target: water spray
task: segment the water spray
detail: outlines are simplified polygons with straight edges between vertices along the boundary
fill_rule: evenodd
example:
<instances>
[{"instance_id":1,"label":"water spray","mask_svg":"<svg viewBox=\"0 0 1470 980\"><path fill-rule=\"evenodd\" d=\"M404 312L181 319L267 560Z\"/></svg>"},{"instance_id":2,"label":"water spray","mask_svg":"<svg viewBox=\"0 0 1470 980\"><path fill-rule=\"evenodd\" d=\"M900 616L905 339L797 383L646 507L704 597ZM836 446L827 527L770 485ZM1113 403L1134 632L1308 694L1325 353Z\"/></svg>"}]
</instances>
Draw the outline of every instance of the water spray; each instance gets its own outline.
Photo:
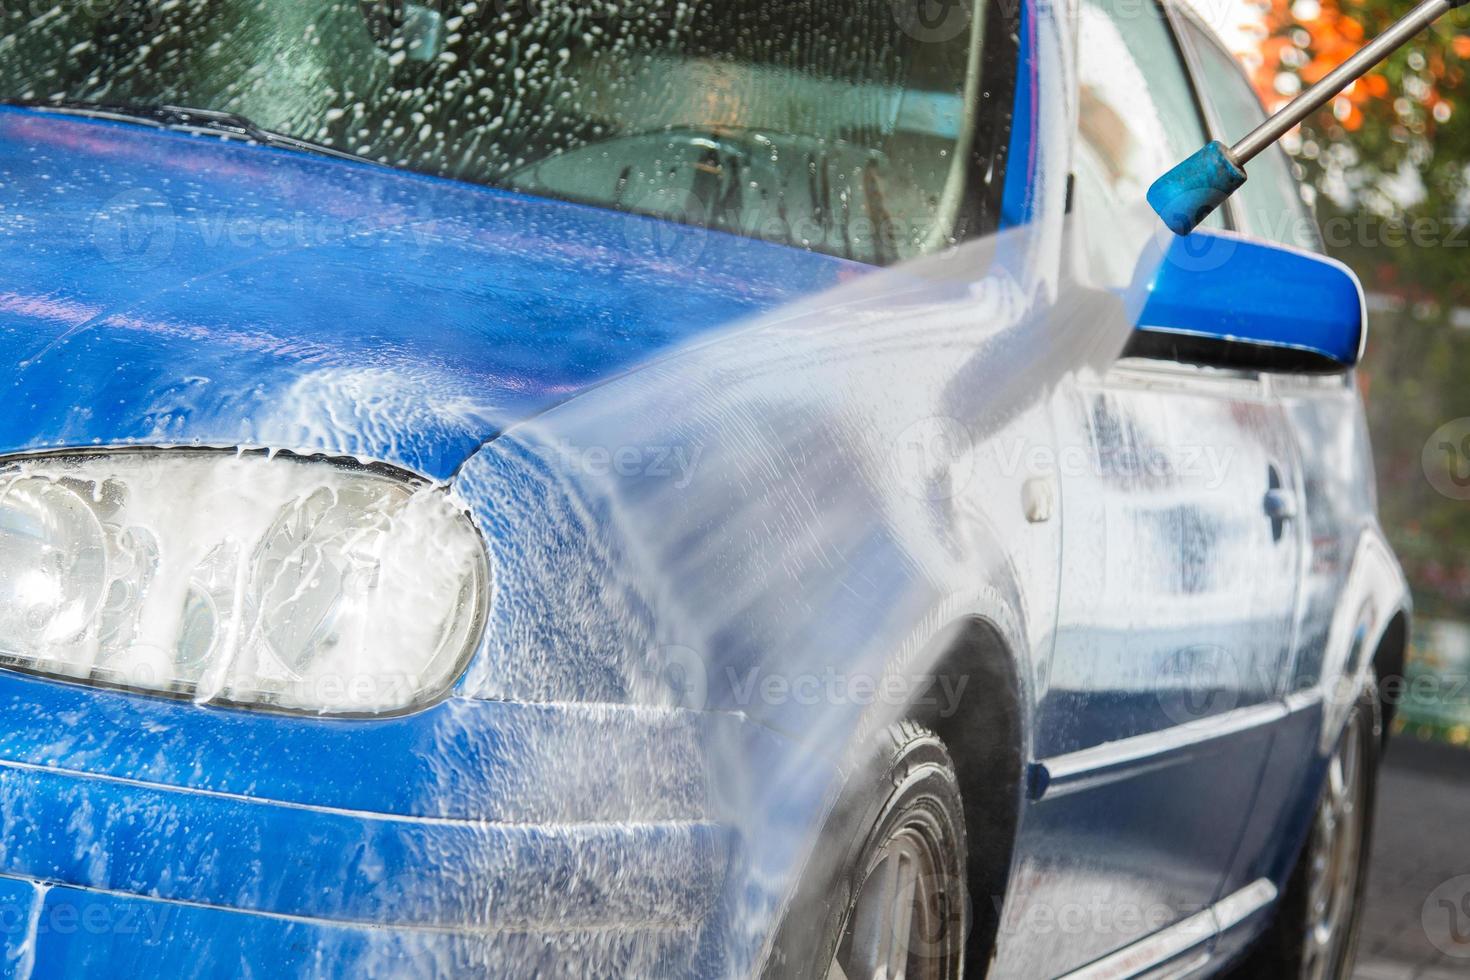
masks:
<instances>
[{"instance_id":1,"label":"water spray","mask_svg":"<svg viewBox=\"0 0 1470 980\"><path fill-rule=\"evenodd\" d=\"M1212 141L1155 181L1147 193L1148 201L1170 230L1181 236L1189 233L1247 180L1246 164L1265 149L1444 14L1470 0L1425 0L1381 35L1284 106L1230 148L1218 141Z\"/></svg>"}]
</instances>

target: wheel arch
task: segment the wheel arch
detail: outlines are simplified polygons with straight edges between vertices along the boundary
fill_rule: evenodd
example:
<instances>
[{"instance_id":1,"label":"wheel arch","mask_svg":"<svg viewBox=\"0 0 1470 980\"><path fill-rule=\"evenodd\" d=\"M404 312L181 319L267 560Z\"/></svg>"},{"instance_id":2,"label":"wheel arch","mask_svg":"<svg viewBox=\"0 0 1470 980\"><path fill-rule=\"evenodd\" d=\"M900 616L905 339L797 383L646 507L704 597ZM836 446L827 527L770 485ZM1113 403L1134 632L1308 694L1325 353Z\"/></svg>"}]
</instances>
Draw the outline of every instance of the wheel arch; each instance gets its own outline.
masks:
<instances>
[{"instance_id":1,"label":"wheel arch","mask_svg":"<svg viewBox=\"0 0 1470 980\"><path fill-rule=\"evenodd\" d=\"M1390 681L1396 680L1399 688L1403 687L1409 640L1410 613L1406 608L1400 608L1394 614L1384 628L1370 662L1377 675L1383 739L1387 741L1396 714L1399 698L1390 692Z\"/></svg>"},{"instance_id":2,"label":"wheel arch","mask_svg":"<svg viewBox=\"0 0 1470 980\"><path fill-rule=\"evenodd\" d=\"M1346 715L1364 687L1375 682L1372 671L1380 678L1394 675L1385 673L1385 667L1401 672L1406 655L1411 600L1405 577L1382 532L1375 526L1363 531L1329 629L1326 651L1316 686L1323 700L1323 722L1317 752L1325 758L1335 745ZM1387 703L1381 703L1385 732L1392 714ZM1394 699L1379 687L1380 702Z\"/></svg>"},{"instance_id":3,"label":"wheel arch","mask_svg":"<svg viewBox=\"0 0 1470 980\"><path fill-rule=\"evenodd\" d=\"M972 961L992 949L1000 927L1001 905L1010 871L1023 803L1026 755L1024 690L1019 665L1000 627L981 616L969 616L952 624L942 635L931 688L940 694L909 710L909 718L936 733L948 747L960 783L966 823L969 897L971 902L971 930L967 946Z\"/></svg>"}]
</instances>

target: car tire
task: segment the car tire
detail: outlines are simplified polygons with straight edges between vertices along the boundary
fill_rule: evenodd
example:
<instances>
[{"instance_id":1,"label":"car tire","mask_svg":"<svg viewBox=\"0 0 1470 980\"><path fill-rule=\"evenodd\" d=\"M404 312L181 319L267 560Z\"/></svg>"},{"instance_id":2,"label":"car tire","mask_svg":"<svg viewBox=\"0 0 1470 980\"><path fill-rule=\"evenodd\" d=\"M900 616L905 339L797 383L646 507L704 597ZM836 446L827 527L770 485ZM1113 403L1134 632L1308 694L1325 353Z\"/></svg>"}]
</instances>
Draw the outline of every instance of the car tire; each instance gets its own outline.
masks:
<instances>
[{"instance_id":1,"label":"car tire","mask_svg":"<svg viewBox=\"0 0 1470 980\"><path fill-rule=\"evenodd\" d=\"M1361 900L1364 895L1382 741L1381 710L1376 685L1370 684L1357 701L1329 761L1308 837L1268 931L1233 977L1272 980L1344 980L1351 975L1360 932Z\"/></svg>"},{"instance_id":2,"label":"car tire","mask_svg":"<svg viewBox=\"0 0 1470 980\"><path fill-rule=\"evenodd\" d=\"M893 967L901 963L907 980L956 980L963 976L964 949L970 918L966 882L966 842L963 803L953 763L942 741L930 731L910 721L887 727L863 762L849 776L801 880L775 940L765 973L766 978L859 980L898 975Z\"/></svg>"}]
</instances>

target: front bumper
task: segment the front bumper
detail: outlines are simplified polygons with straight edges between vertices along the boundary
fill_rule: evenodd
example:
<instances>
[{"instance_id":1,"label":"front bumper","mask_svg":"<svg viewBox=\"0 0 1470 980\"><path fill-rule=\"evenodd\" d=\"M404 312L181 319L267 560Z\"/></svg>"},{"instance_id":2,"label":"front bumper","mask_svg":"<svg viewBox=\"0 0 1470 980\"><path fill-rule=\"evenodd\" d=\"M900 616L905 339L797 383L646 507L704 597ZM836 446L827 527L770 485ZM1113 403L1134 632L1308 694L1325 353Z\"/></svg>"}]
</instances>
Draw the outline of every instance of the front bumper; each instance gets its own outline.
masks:
<instances>
[{"instance_id":1,"label":"front bumper","mask_svg":"<svg viewBox=\"0 0 1470 980\"><path fill-rule=\"evenodd\" d=\"M729 717L655 709L452 701L414 716L370 722L321 721L216 709L66 685L0 670L0 921L9 975L209 976L668 975L695 973L713 945L707 922L720 902L735 841L730 830L708 818L707 765Z\"/></svg>"},{"instance_id":2,"label":"front bumper","mask_svg":"<svg viewBox=\"0 0 1470 980\"><path fill-rule=\"evenodd\" d=\"M468 933L400 929L240 911L67 886L52 886L0 875L0 927L3 931L4 975L35 978L93 976L124 978L191 977L213 978L280 977L655 976L686 970L697 939L691 927L622 927L615 930L578 929Z\"/></svg>"}]
</instances>

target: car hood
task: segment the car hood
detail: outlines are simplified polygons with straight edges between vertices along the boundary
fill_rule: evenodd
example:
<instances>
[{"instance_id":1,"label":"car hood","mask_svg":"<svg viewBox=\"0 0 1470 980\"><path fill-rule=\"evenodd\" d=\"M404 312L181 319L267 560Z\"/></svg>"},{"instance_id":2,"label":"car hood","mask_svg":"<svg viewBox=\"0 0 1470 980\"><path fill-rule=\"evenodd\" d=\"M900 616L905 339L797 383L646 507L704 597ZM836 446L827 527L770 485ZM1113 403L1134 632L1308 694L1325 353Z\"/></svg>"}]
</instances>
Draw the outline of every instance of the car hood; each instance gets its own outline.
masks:
<instances>
[{"instance_id":1,"label":"car hood","mask_svg":"<svg viewBox=\"0 0 1470 980\"><path fill-rule=\"evenodd\" d=\"M365 164L125 124L0 107L0 385L11 407L0 415L0 452L119 444L244 446L350 455L394 463L432 477L447 478L477 447L507 427L680 344L864 272L864 266L763 242Z\"/></svg>"}]
</instances>

